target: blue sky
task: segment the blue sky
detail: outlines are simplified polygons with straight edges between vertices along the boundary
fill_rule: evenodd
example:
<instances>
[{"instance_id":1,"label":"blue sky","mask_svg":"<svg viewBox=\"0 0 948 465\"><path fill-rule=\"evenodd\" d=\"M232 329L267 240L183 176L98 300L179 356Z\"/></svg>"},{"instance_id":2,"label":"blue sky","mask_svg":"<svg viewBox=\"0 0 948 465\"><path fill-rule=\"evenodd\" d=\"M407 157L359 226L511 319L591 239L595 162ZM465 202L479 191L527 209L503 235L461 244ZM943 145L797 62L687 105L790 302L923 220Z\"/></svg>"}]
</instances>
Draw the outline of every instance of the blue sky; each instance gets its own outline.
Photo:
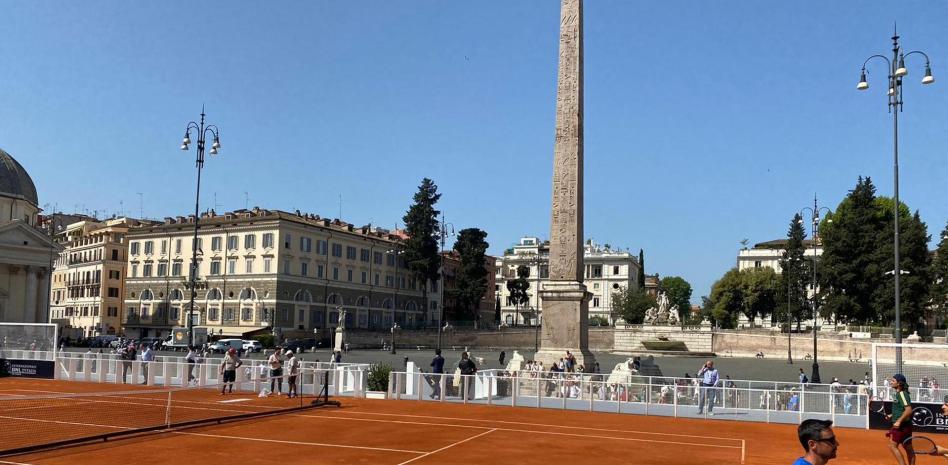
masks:
<instances>
[{"instance_id":1,"label":"blue sky","mask_svg":"<svg viewBox=\"0 0 948 465\"><path fill-rule=\"evenodd\" d=\"M444 196L439 206L457 229L474 226L487 230L492 253L501 253L522 235L549 236L559 2L554 0L458 2L417 0L261 2L0 1L5 20L0 49L0 146L24 164L37 185L41 204L92 211L138 215L140 191L146 217L184 215L194 207L194 156L177 150L185 126L206 104L209 120L222 128L222 155L206 163L201 209L231 210L255 205L338 217L341 194L344 220L390 226L400 221L421 178L434 178ZM741 238L756 242L784 237L791 216L818 195L827 206L835 206L861 175L872 176L883 196L892 192L892 130L884 93L885 69L881 62L870 63L870 91L855 91L862 60L875 53L889 54L893 23L897 21L906 49L923 49L932 58L936 84L920 86L923 60L910 61L900 128L902 200L919 211L936 238L948 219L948 28L948 2L800 1L645 2L589 0L585 2L586 233L598 242L645 251L647 272L682 276L694 285L696 302L734 262Z\"/></svg>"}]
</instances>

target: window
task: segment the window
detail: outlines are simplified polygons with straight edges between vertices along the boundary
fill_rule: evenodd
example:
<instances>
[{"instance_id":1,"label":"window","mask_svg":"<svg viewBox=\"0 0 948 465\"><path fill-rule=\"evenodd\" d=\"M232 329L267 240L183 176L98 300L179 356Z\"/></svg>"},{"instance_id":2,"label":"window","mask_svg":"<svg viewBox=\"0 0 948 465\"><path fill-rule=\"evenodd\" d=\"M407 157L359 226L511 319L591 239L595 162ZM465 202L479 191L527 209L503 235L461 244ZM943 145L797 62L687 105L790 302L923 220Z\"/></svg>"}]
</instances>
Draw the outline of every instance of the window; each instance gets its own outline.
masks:
<instances>
[{"instance_id":1,"label":"window","mask_svg":"<svg viewBox=\"0 0 948 465\"><path fill-rule=\"evenodd\" d=\"M357 257L357 249L356 247L348 246L346 250L346 253L347 259L351 260L355 260Z\"/></svg>"},{"instance_id":2,"label":"window","mask_svg":"<svg viewBox=\"0 0 948 465\"><path fill-rule=\"evenodd\" d=\"M115 261L119 260L119 250L117 249L112 249L111 252L111 260Z\"/></svg>"},{"instance_id":3,"label":"window","mask_svg":"<svg viewBox=\"0 0 948 465\"><path fill-rule=\"evenodd\" d=\"M300 240L300 250L303 252L312 252L312 239L307 237L301 237Z\"/></svg>"},{"instance_id":4,"label":"window","mask_svg":"<svg viewBox=\"0 0 948 465\"><path fill-rule=\"evenodd\" d=\"M181 276L182 268L182 262L178 261L172 263L172 274L170 275L177 277L177 276Z\"/></svg>"},{"instance_id":5,"label":"window","mask_svg":"<svg viewBox=\"0 0 948 465\"><path fill-rule=\"evenodd\" d=\"M594 297L593 300L593 307L599 307L600 305L599 306L600 301L599 297Z\"/></svg>"},{"instance_id":6,"label":"window","mask_svg":"<svg viewBox=\"0 0 948 465\"><path fill-rule=\"evenodd\" d=\"M380 276L377 272L374 277L374 284L375 286L379 286L380 280Z\"/></svg>"},{"instance_id":7,"label":"window","mask_svg":"<svg viewBox=\"0 0 948 465\"><path fill-rule=\"evenodd\" d=\"M143 266L143 277L149 277L152 275L152 271L153 265L150 263L145 263Z\"/></svg>"},{"instance_id":8,"label":"window","mask_svg":"<svg viewBox=\"0 0 948 465\"><path fill-rule=\"evenodd\" d=\"M179 320L180 313L180 309L176 307L175 307L171 309L170 316L172 320L177 321Z\"/></svg>"},{"instance_id":9,"label":"window","mask_svg":"<svg viewBox=\"0 0 948 465\"><path fill-rule=\"evenodd\" d=\"M112 317L118 317L118 308L116 307L108 307L107 310L107 316Z\"/></svg>"},{"instance_id":10,"label":"window","mask_svg":"<svg viewBox=\"0 0 948 465\"><path fill-rule=\"evenodd\" d=\"M361 282L362 284L366 284L367 282L367 272L363 271L361 273Z\"/></svg>"},{"instance_id":11,"label":"window","mask_svg":"<svg viewBox=\"0 0 948 465\"><path fill-rule=\"evenodd\" d=\"M370 260L370 251L367 249L361 249L361 261L364 262L369 262Z\"/></svg>"},{"instance_id":12,"label":"window","mask_svg":"<svg viewBox=\"0 0 948 465\"><path fill-rule=\"evenodd\" d=\"M431 292L433 292L437 293L438 291L439 282L437 281L432 281Z\"/></svg>"},{"instance_id":13,"label":"window","mask_svg":"<svg viewBox=\"0 0 948 465\"><path fill-rule=\"evenodd\" d=\"M264 248L272 248L273 246L274 237L273 233L264 233L262 237L262 244Z\"/></svg>"},{"instance_id":14,"label":"window","mask_svg":"<svg viewBox=\"0 0 948 465\"><path fill-rule=\"evenodd\" d=\"M130 254L135 255L139 254L139 243L137 242L132 242L130 245Z\"/></svg>"},{"instance_id":15,"label":"window","mask_svg":"<svg viewBox=\"0 0 948 465\"><path fill-rule=\"evenodd\" d=\"M271 273L272 260L273 259L269 257L265 257L264 260L264 273Z\"/></svg>"},{"instance_id":16,"label":"window","mask_svg":"<svg viewBox=\"0 0 948 465\"><path fill-rule=\"evenodd\" d=\"M121 277L121 272L117 270L110 270L109 273L109 279L120 279Z\"/></svg>"},{"instance_id":17,"label":"window","mask_svg":"<svg viewBox=\"0 0 948 465\"><path fill-rule=\"evenodd\" d=\"M227 264L227 274L235 274L236 272L236 259L228 259Z\"/></svg>"},{"instance_id":18,"label":"window","mask_svg":"<svg viewBox=\"0 0 948 465\"><path fill-rule=\"evenodd\" d=\"M323 278L324 276L324 266L320 264L318 264L317 267L317 278Z\"/></svg>"},{"instance_id":19,"label":"window","mask_svg":"<svg viewBox=\"0 0 948 465\"><path fill-rule=\"evenodd\" d=\"M210 274L213 275L220 275L221 271L220 266L221 268L221 261L219 260L213 260L211 263Z\"/></svg>"},{"instance_id":20,"label":"window","mask_svg":"<svg viewBox=\"0 0 948 465\"><path fill-rule=\"evenodd\" d=\"M196 241L196 249L198 252L198 254L203 254L203 249L202 251L203 243L203 238L197 238Z\"/></svg>"},{"instance_id":21,"label":"window","mask_svg":"<svg viewBox=\"0 0 948 465\"><path fill-rule=\"evenodd\" d=\"M159 252L163 255L167 253L167 241L163 240L160 242L161 246L161 252Z\"/></svg>"},{"instance_id":22,"label":"window","mask_svg":"<svg viewBox=\"0 0 948 465\"><path fill-rule=\"evenodd\" d=\"M107 296L115 298L119 297L119 289L117 288L109 287L107 290Z\"/></svg>"},{"instance_id":23,"label":"window","mask_svg":"<svg viewBox=\"0 0 948 465\"><path fill-rule=\"evenodd\" d=\"M234 320L235 313L233 308L226 308L225 310L224 317L225 315L225 320Z\"/></svg>"},{"instance_id":24,"label":"window","mask_svg":"<svg viewBox=\"0 0 948 465\"><path fill-rule=\"evenodd\" d=\"M252 309L248 308L243 308L241 312L241 319L244 321L250 321L252 318Z\"/></svg>"},{"instance_id":25,"label":"window","mask_svg":"<svg viewBox=\"0 0 948 465\"><path fill-rule=\"evenodd\" d=\"M141 310L141 317L144 318L149 318L149 312L150 308L146 306L143 306Z\"/></svg>"},{"instance_id":26,"label":"window","mask_svg":"<svg viewBox=\"0 0 948 465\"><path fill-rule=\"evenodd\" d=\"M211 250L214 251L218 251L222 250L222 238L219 236L214 236L216 237L212 237Z\"/></svg>"},{"instance_id":27,"label":"window","mask_svg":"<svg viewBox=\"0 0 948 465\"><path fill-rule=\"evenodd\" d=\"M176 254L180 254L181 252L182 244L182 240L180 239L176 239L175 242L175 252Z\"/></svg>"},{"instance_id":28,"label":"window","mask_svg":"<svg viewBox=\"0 0 948 465\"><path fill-rule=\"evenodd\" d=\"M162 277L167 276L167 263L163 262L159 262L161 263L158 263L157 272L157 276Z\"/></svg>"},{"instance_id":29,"label":"window","mask_svg":"<svg viewBox=\"0 0 948 465\"><path fill-rule=\"evenodd\" d=\"M144 253L147 255L153 254L154 250L153 243L153 241L146 241L144 244Z\"/></svg>"},{"instance_id":30,"label":"window","mask_svg":"<svg viewBox=\"0 0 948 465\"><path fill-rule=\"evenodd\" d=\"M324 240L318 240L317 243L317 254L322 255L326 255L328 251L328 242Z\"/></svg>"},{"instance_id":31,"label":"window","mask_svg":"<svg viewBox=\"0 0 948 465\"><path fill-rule=\"evenodd\" d=\"M337 267L333 267L333 278L331 279L338 280L339 278L339 271Z\"/></svg>"},{"instance_id":32,"label":"window","mask_svg":"<svg viewBox=\"0 0 948 465\"><path fill-rule=\"evenodd\" d=\"M137 277L138 275L138 264L133 263L131 266L131 277Z\"/></svg>"},{"instance_id":33,"label":"window","mask_svg":"<svg viewBox=\"0 0 948 465\"><path fill-rule=\"evenodd\" d=\"M592 268L592 273L594 278L601 278L602 276L602 265L593 265Z\"/></svg>"},{"instance_id":34,"label":"window","mask_svg":"<svg viewBox=\"0 0 948 465\"><path fill-rule=\"evenodd\" d=\"M593 288L595 289L599 289L600 285L600 283L596 282L598 283L594 283Z\"/></svg>"},{"instance_id":35,"label":"window","mask_svg":"<svg viewBox=\"0 0 948 465\"><path fill-rule=\"evenodd\" d=\"M385 283L385 287L393 287L394 285L394 280L393 276L389 275L386 275Z\"/></svg>"},{"instance_id":36,"label":"window","mask_svg":"<svg viewBox=\"0 0 948 465\"><path fill-rule=\"evenodd\" d=\"M248 234L244 236L244 248L247 249L253 249L255 246L255 235L251 234Z\"/></svg>"},{"instance_id":37,"label":"window","mask_svg":"<svg viewBox=\"0 0 948 465\"><path fill-rule=\"evenodd\" d=\"M387 255L387 265L391 267L394 267L395 265L395 255L390 253L390 254Z\"/></svg>"},{"instance_id":38,"label":"window","mask_svg":"<svg viewBox=\"0 0 948 465\"><path fill-rule=\"evenodd\" d=\"M210 308L208 312L208 319L211 320L218 320L219 310L218 308Z\"/></svg>"},{"instance_id":39,"label":"window","mask_svg":"<svg viewBox=\"0 0 948 465\"><path fill-rule=\"evenodd\" d=\"M754 263L754 267L757 268L761 268L762 262L760 261L755 261Z\"/></svg>"},{"instance_id":40,"label":"window","mask_svg":"<svg viewBox=\"0 0 948 465\"><path fill-rule=\"evenodd\" d=\"M307 276L308 274L308 263L302 262L301 261L300 272L301 276Z\"/></svg>"},{"instance_id":41,"label":"window","mask_svg":"<svg viewBox=\"0 0 948 465\"><path fill-rule=\"evenodd\" d=\"M284 238L284 247L285 249L289 249L291 248L292 238L291 234L287 233Z\"/></svg>"},{"instance_id":42,"label":"window","mask_svg":"<svg viewBox=\"0 0 948 465\"><path fill-rule=\"evenodd\" d=\"M250 274L254 273L253 272L253 260L252 258L248 258L246 259L245 260L245 273Z\"/></svg>"},{"instance_id":43,"label":"window","mask_svg":"<svg viewBox=\"0 0 948 465\"><path fill-rule=\"evenodd\" d=\"M290 269L291 265L289 260L288 259L285 263L284 261L283 273L287 275L291 274L290 271Z\"/></svg>"},{"instance_id":44,"label":"window","mask_svg":"<svg viewBox=\"0 0 948 465\"><path fill-rule=\"evenodd\" d=\"M383 254L380 252L374 252L373 257L374 263L377 264L381 265L383 262Z\"/></svg>"},{"instance_id":45,"label":"window","mask_svg":"<svg viewBox=\"0 0 948 465\"><path fill-rule=\"evenodd\" d=\"M351 270L347 270L347 280L350 282L354 281L353 280L353 271Z\"/></svg>"},{"instance_id":46,"label":"window","mask_svg":"<svg viewBox=\"0 0 948 465\"><path fill-rule=\"evenodd\" d=\"M239 238L236 236L230 236L227 238L228 246L228 250L234 250L238 249Z\"/></svg>"},{"instance_id":47,"label":"window","mask_svg":"<svg viewBox=\"0 0 948 465\"><path fill-rule=\"evenodd\" d=\"M337 257L341 257L342 255L342 245L340 244L332 244L332 256Z\"/></svg>"},{"instance_id":48,"label":"window","mask_svg":"<svg viewBox=\"0 0 948 465\"><path fill-rule=\"evenodd\" d=\"M613 266L613 275L618 275L620 272L620 267L618 266Z\"/></svg>"}]
</instances>

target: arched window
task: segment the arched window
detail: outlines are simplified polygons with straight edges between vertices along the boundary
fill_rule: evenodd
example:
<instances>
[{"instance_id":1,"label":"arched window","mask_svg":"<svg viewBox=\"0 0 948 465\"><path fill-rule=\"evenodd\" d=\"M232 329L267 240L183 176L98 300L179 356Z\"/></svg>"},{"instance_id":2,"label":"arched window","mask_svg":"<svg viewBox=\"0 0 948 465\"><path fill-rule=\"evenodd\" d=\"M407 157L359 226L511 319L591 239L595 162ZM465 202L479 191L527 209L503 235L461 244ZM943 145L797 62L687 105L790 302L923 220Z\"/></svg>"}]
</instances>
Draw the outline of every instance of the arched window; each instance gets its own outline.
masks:
<instances>
[{"instance_id":1,"label":"arched window","mask_svg":"<svg viewBox=\"0 0 948 465\"><path fill-rule=\"evenodd\" d=\"M297 302L308 302L306 303L312 302L313 299L311 293L307 290L298 290L293 299Z\"/></svg>"},{"instance_id":2,"label":"arched window","mask_svg":"<svg viewBox=\"0 0 948 465\"><path fill-rule=\"evenodd\" d=\"M333 304L337 305L343 303L341 296L337 294L330 294L328 298L327 299L327 304Z\"/></svg>"},{"instance_id":3,"label":"arched window","mask_svg":"<svg viewBox=\"0 0 948 465\"><path fill-rule=\"evenodd\" d=\"M256 291L248 287L241 290L240 297L239 295L240 300L256 300L257 298Z\"/></svg>"},{"instance_id":4,"label":"arched window","mask_svg":"<svg viewBox=\"0 0 948 465\"><path fill-rule=\"evenodd\" d=\"M369 299L365 296L360 296L357 301L356 305L360 307L367 307L369 304Z\"/></svg>"},{"instance_id":5,"label":"arched window","mask_svg":"<svg viewBox=\"0 0 948 465\"><path fill-rule=\"evenodd\" d=\"M181 290L179 289L174 289L170 291L169 296L169 300L182 300L183 298L183 294Z\"/></svg>"},{"instance_id":6,"label":"arched window","mask_svg":"<svg viewBox=\"0 0 948 465\"><path fill-rule=\"evenodd\" d=\"M406 307L405 307L407 311L413 311L417 310L417 306L414 301L409 301L406 305Z\"/></svg>"},{"instance_id":7,"label":"arched window","mask_svg":"<svg viewBox=\"0 0 948 465\"><path fill-rule=\"evenodd\" d=\"M220 290L221 289L214 288L209 291L206 295L206 299L209 300L221 300L222 298L222 294Z\"/></svg>"},{"instance_id":8,"label":"arched window","mask_svg":"<svg viewBox=\"0 0 948 465\"><path fill-rule=\"evenodd\" d=\"M385 299L382 304L382 307L385 309L392 309L392 300L390 299Z\"/></svg>"},{"instance_id":9,"label":"arched window","mask_svg":"<svg viewBox=\"0 0 948 465\"><path fill-rule=\"evenodd\" d=\"M151 300L153 299L153 295L151 289L147 289L141 292L140 300Z\"/></svg>"}]
</instances>

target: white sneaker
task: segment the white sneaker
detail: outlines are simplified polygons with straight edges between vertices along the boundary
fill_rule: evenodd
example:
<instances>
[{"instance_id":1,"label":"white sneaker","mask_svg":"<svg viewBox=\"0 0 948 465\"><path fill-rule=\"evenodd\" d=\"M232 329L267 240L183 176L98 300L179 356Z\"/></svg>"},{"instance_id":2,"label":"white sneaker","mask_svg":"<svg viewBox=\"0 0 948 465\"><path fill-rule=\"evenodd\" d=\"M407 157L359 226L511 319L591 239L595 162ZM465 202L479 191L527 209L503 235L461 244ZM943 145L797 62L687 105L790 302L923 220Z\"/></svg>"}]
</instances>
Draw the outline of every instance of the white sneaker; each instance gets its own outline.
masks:
<instances>
[{"instance_id":1,"label":"white sneaker","mask_svg":"<svg viewBox=\"0 0 948 465\"><path fill-rule=\"evenodd\" d=\"M716 414L712 412L708 412L709 417L710 416L714 416Z\"/></svg>"}]
</instances>

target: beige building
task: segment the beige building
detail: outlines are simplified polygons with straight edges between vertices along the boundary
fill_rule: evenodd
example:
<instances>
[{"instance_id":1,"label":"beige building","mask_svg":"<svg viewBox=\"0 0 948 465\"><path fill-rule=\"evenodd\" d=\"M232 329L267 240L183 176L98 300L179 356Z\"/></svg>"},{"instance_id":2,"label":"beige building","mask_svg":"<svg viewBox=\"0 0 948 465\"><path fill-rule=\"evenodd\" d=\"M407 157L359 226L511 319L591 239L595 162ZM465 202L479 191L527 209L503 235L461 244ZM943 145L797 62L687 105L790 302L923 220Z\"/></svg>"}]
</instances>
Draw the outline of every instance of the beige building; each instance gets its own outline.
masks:
<instances>
[{"instance_id":1,"label":"beige building","mask_svg":"<svg viewBox=\"0 0 948 465\"><path fill-rule=\"evenodd\" d=\"M139 225L137 220L119 218L102 222L88 220L70 224L56 234L55 240L65 247L55 263L51 293L51 305L50 322L58 324L60 336L74 339L105 335L115 335L121 333L121 310L123 306L124 282L127 254L126 234L130 225Z\"/></svg>"},{"instance_id":2,"label":"beige building","mask_svg":"<svg viewBox=\"0 0 948 465\"><path fill-rule=\"evenodd\" d=\"M62 248L37 228L39 209L35 185L27 172L13 157L0 149L0 322L27 323L45 323L47 319L51 264Z\"/></svg>"},{"instance_id":3,"label":"beige building","mask_svg":"<svg viewBox=\"0 0 948 465\"><path fill-rule=\"evenodd\" d=\"M496 299L500 306L501 323L509 326L518 325L535 325L542 322L542 300L535 291L542 288L549 280L549 242L533 237L523 237L518 244L505 252L504 256L497 259L497 271L495 289ZM622 288L637 288L642 284L638 282L639 264L637 258L627 251L615 250L608 246L601 246L588 239L584 247L584 262L585 268L584 283L592 296L589 305L589 318L598 317L612 324L614 320L611 311L613 293ZM511 301L506 282L517 278L517 270L521 266L528 267L529 301L526 305L515 306Z\"/></svg>"},{"instance_id":4,"label":"beige building","mask_svg":"<svg viewBox=\"0 0 948 465\"><path fill-rule=\"evenodd\" d=\"M197 241L198 263L196 294L192 318L195 326L207 328L216 335L239 337L268 332L287 337L326 337L337 326L341 311L346 309L346 326L350 328L389 329L394 321L404 328L438 324L437 292L429 292L434 304L424 314L421 288L409 274L396 246L398 234L381 228L367 226L361 227L313 215L255 208L217 215L212 212L201 216ZM164 222L130 229L128 236L129 247L122 319L126 335L134 337L163 337L175 326L185 326L190 302L188 279L194 230L194 217L166 218Z\"/></svg>"}]
</instances>

